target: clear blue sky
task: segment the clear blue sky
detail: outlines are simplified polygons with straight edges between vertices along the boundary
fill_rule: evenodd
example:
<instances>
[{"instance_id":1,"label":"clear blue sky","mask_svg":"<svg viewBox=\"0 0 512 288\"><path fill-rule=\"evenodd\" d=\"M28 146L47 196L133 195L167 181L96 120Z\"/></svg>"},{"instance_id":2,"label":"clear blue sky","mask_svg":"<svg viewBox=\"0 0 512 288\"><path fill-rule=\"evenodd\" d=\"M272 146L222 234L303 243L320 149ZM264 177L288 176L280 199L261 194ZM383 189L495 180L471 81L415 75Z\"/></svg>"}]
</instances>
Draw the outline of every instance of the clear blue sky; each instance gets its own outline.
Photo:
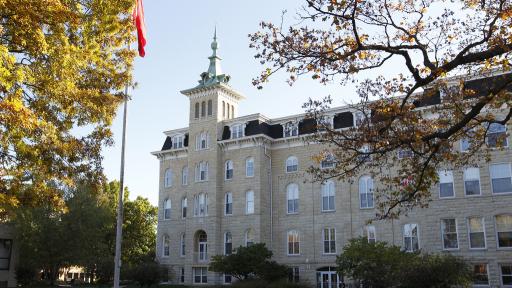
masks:
<instances>
[{"instance_id":1,"label":"clear blue sky","mask_svg":"<svg viewBox=\"0 0 512 288\"><path fill-rule=\"evenodd\" d=\"M180 90L194 87L199 79L199 74L207 69L214 25L217 24L219 47L219 55L223 58L222 65L224 72L231 75L231 86L245 95L247 99L240 103L239 116L260 112L269 117L277 117L304 112L301 106L309 97L320 98L327 95L332 95L337 105L355 98L355 89L352 85L343 87L335 83L325 86L306 78L301 78L292 88L286 83L284 74L278 75L260 91L251 85L251 79L259 74L262 67L254 58L255 51L249 48L248 34L257 31L261 20L280 22L281 10L287 10L286 23L296 23L295 13L305 1L291 0L274 1L270 0L250 1L219 0L213 1L186 1L146 0L144 4L148 43L146 47L146 57L136 59L134 75L138 85L136 91L131 91L132 99L129 103L125 178L125 182L131 192L130 199L140 195L148 198L156 206L158 199L158 160L149 153L160 149L165 139L162 131L188 126L188 99L179 93ZM116 146L103 150L105 174L110 180L119 179L121 132L121 109L113 127Z\"/></svg>"}]
</instances>

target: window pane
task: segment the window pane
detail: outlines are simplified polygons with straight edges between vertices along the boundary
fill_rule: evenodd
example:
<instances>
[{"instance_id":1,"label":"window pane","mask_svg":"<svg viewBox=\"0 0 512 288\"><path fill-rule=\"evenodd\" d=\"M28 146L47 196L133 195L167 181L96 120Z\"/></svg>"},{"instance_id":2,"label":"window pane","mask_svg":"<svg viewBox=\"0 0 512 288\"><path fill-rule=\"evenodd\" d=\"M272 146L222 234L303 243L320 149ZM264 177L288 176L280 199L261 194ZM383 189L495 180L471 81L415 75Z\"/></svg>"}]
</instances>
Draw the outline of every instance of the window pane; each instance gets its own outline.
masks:
<instances>
[{"instance_id":1,"label":"window pane","mask_svg":"<svg viewBox=\"0 0 512 288\"><path fill-rule=\"evenodd\" d=\"M479 180L466 180L464 184L465 184L465 194L468 195L480 195L480 184Z\"/></svg>"},{"instance_id":2,"label":"window pane","mask_svg":"<svg viewBox=\"0 0 512 288\"><path fill-rule=\"evenodd\" d=\"M511 179L510 177L508 178L498 178L492 179L492 187L493 193L507 193L512 192L512 186Z\"/></svg>"},{"instance_id":3,"label":"window pane","mask_svg":"<svg viewBox=\"0 0 512 288\"><path fill-rule=\"evenodd\" d=\"M502 284L505 285L511 285L512 287L512 264L502 264L501 266L501 270Z\"/></svg>"},{"instance_id":4,"label":"window pane","mask_svg":"<svg viewBox=\"0 0 512 288\"><path fill-rule=\"evenodd\" d=\"M446 197L453 197L454 195L453 183L441 183L440 186L440 196L441 198Z\"/></svg>"},{"instance_id":5,"label":"window pane","mask_svg":"<svg viewBox=\"0 0 512 288\"><path fill-rule=\"evenodd\" d=\"M473 281L474 285L488 285L489 283L488 279L487 266L486 264L478 264L474 266Z\"/></svg>"}]
</instances>

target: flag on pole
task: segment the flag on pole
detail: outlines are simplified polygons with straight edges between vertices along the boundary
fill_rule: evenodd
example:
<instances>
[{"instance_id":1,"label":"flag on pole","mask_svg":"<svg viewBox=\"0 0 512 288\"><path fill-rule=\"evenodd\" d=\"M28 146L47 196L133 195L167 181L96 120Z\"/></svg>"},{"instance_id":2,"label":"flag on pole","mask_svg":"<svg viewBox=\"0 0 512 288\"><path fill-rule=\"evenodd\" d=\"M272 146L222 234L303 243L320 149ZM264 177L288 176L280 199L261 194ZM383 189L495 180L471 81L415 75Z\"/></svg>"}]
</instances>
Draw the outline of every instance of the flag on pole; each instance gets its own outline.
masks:
<instances>
[{"instance_id":1,"label":"flag on pole","mask_svg":"<svg viewBox=\"0 0 512 288\"><path fill-rule=\"evenodd\" d=\"M132 15L134 23L137 29L138 44L138 48L139 56L144 57L145 55L146 35L146 31L144 19L144 11L143 7L142 0L136 0L136 4L133 10Z\"/></svg>"}]
</instances>

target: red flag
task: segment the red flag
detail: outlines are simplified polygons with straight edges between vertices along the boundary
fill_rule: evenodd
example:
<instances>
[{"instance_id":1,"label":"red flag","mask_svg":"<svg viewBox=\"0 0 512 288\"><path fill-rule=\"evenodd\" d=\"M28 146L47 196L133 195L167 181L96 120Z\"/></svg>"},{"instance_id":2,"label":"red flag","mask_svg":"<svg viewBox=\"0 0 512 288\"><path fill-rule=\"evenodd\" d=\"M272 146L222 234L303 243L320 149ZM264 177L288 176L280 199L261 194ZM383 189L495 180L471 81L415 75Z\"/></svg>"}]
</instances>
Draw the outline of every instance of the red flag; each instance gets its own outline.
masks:
<instances>
[{"instance_id":1,"label":"red flag","mask_svg":"<svg viewBox=\"0 0 512 288\"><path fill-rule=\"evenodd\" d=\"M135 25L137 29L138 43L138 51L140 56L143 57L145 56L145 50L144 48L146 44L146 31L144 17L144 11L143 7L142 0L136 0L136 4L133 10L132 15Z\"/></svg>"}]
</instances>

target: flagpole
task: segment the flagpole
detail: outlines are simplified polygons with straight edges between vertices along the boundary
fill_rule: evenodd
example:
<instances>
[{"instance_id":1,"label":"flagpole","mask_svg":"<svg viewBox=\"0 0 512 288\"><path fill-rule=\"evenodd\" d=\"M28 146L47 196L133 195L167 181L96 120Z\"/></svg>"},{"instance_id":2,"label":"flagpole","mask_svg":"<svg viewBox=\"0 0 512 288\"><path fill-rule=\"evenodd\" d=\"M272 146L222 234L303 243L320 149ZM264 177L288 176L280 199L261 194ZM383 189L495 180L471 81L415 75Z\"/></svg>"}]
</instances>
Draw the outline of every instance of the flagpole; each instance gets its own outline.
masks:
<instances>
[{"instance_id":1,"label":"flagpole","mask_svg":"<svg viewBox=\"0 0 512 288\"><path fill-rule=\"evenodd\" d=\"M122 233L123 215L123 201L124 179L125 150L126 136L127 114L127 106L129 98L128 93L128 83L125 88L124 98L123 119L122 137L121 156L120 179L120 185L118 197L117 222L116 235L115 252L115 256L114 263L115 261L114 274L114 288L119 288L120 280L121 256ZM130 49L129 42L128 44L128 50Z\"/></svg>"}]
</instances>

